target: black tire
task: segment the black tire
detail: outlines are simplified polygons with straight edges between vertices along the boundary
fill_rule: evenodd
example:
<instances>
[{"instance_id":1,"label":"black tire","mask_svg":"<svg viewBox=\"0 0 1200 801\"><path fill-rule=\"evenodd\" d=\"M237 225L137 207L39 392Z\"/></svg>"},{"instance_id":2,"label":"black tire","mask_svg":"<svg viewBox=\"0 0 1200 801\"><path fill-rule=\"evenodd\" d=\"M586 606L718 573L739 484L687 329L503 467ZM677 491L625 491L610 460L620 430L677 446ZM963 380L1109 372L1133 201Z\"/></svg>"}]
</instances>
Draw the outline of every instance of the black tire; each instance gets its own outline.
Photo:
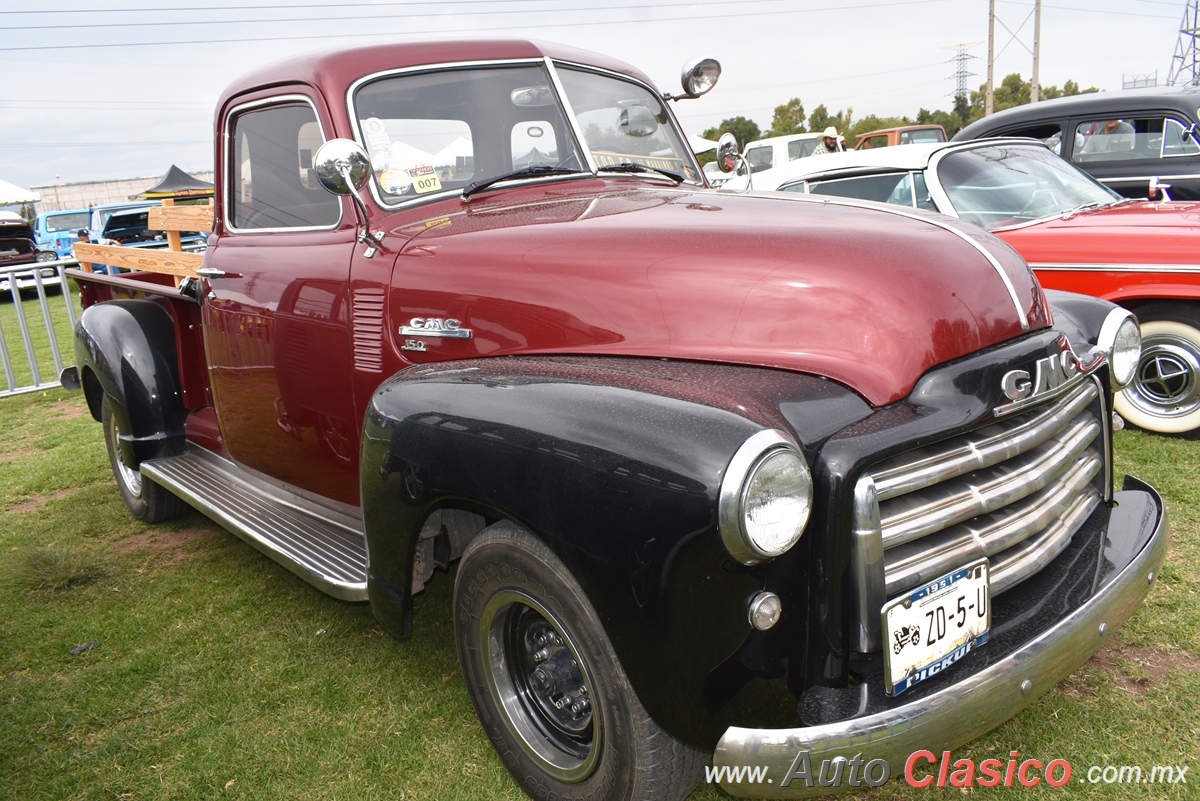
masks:
<instances>
[{"instance_id":1,"label":"black tire","mask_svg":"<svg viewBox=\"0 0 1200 801\"><path fill-rule=\"evenodd\" d=\"M497 753L525 793L534 798L666 801L685 798L700 780L707 756L667 734L650 718L635 695L593 607L569 571L542 542L516 524L501 522L486 529L466 548L455 581L455 636L464 678L478 716Z\"/></svg>"},{"instance_id":2,"label":"black tire","mask_svg":"<svg viewBox=\"0 0 1200 801\"><path fill-rule=\"evenodd\" d=\"M185 502L157 483L141 474L136 467L128 465L119 445L119 424L112 410L109 398L105 396L102 402L102 421L108 455L116 482L126 505L134 516L148 523L159 523L182 515L188 508Z\"/></svg>"},{"instance_id":3,"label":"black tire","mask_svg":"<svg viewBox=\"0 0 1200 801\"><path fill-rule=\"evenodd\" d=\"M1115 410L1128 421L1139 428L1165 434L1184 434L1200 431L1200 308L1183 304L1159 303L1138 308L1136 312L1142 329L1143 348L1133 383L1115 399Z\"/></svg>"}]
</instances>

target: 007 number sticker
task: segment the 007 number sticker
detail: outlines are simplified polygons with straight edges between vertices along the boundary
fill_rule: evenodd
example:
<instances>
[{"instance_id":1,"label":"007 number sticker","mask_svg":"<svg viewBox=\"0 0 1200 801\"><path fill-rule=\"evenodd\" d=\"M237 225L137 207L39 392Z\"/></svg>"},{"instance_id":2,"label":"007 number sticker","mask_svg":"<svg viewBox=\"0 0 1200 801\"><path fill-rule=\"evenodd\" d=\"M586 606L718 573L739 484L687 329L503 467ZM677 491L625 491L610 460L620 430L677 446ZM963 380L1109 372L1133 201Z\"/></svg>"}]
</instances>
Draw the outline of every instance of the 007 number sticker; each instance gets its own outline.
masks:
<instances>
[{"instance_id":1,"label":"007 number sticker","mask_svg":"<svg viewBox=\"0 0 1200 801\"><path fill-rule=\"evenodd\" d=\"M884 647L886 687L888 694L895 696L916 684L934 677L987 641L990 625L989 561L981 559L927 583L907 595L890 601L882 610L882 626L886 641Z\"/></svg>"}]
</instances>

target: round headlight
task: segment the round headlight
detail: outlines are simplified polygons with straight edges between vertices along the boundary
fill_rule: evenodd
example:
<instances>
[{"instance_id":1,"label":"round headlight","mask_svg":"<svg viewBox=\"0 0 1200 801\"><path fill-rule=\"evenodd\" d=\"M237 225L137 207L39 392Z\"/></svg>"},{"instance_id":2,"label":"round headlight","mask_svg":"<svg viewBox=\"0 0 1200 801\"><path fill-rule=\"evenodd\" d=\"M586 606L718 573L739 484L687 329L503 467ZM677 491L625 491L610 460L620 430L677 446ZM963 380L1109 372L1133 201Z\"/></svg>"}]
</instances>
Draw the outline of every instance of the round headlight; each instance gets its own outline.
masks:
<instances>
[{"instance_id":1,"label":"round headlight","mask_svg":"<svg viewBox=\"0 0 1200 801\"><path fill-rule=\"evenodd\" d=\"M1127 317L1118 328L1110 358L1111 367L1114 381L1119 387L1125 387L1133 380L1140 357L1141 349L1140 330L1136 321L1131 317Z\"/></svg>"},{"instance_id":2,"label":"round headlight","mask_svg":"<svg viewBox=\"0 0 1200 801\"><path fill-rule=\"evenodd\" d=\"M812 487L810 473L804 460L793 451L780 449L767 455L756 466L747 482L742 505L743 527L750 544L757 551L767 557L777 556L790 548L800 537L808 520L812 497Z\"/></svg>"},{"instance_id":3,"label":"round headlight","mask_svg":"<svg viewBox=\"0 0 1200 801\"><path fill-rule=\"evenodd\" d=\"M721 488L720 509L720 528L723 541L729 554L744 564L753 564L782 554L794 545L803 533L811 512L813 493L811 473L805 460L779 432L763 431L748 439L731 461Z\"/></svg>"}]
</instances>

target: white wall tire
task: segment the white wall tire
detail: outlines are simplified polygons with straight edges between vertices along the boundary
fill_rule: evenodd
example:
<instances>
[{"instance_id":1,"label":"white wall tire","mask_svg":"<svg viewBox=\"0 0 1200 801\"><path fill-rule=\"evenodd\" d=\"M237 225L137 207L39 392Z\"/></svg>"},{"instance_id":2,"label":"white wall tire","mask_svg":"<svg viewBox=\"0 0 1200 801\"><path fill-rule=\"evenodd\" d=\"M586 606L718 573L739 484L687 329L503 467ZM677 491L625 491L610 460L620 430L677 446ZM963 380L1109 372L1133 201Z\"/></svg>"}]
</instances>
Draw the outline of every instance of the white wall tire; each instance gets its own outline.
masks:
<instances>
[{"instance_id":1,"label":"white wall tire","mask_svg":"<svg viewBox=\"0 0 1200 801\"><path fill-rule=\"evenodd\" d=\"M1184 434L1200 429L1200 312L1177 306L1161 310L1157 307L1140 310L1138 315L1141 322L1142 352L1133 383L1115 398L1114 408L1125 420L1142 429L1165 434Z\"/></svg>"}]
</instances>

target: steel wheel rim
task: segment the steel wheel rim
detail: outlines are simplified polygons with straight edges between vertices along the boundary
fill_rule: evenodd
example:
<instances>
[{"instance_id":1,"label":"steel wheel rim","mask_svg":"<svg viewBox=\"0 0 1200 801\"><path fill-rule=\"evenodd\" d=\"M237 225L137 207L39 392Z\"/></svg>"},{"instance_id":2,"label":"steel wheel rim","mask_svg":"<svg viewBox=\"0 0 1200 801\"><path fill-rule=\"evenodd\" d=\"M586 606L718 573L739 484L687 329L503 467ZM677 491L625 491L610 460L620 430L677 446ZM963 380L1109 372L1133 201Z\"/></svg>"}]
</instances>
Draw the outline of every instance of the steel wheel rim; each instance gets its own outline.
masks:
<instances>
[{"instance_id":1,"label":"steel wheel rim","mask_svg":"<svg viewBox=\"0 0 1200 801\"><path fill-rule=\"evenodd\" d=\"M1181 417L1200 409L1200 356L1196 353L1194 344L1183 338L1164 334L1150 336L1144 340L1134 382L1125 391L1125 396L1131 405L1144 413L1159 417Z\"/></svg>"},{"instance_id":2,"label":"steel wheel rim","mask_svg":"<svg viewBox=\"0 0 1200 801\"><path fill-rule=\"evenodd\" d=\"M139 471L128 466L125 461L124 454L120 446L119 427L115 415L110 413L110 434L114 452L116 470L121 481L135 497L140 497L142 490L142 477Z\"/></svg>"},{"instance_id":3,"label":"steel wheel rim","mask_svg":"<svg viewBox=\"0 0 1200 801\"><path fill-rule=\"evenodd\" d=\"M580 782L592 774L599 759L603 728L599 711L591 704L595 696L591 673L569 631L545 606L525 593L509 590L492 595L481 616L480 633L489 690L510 731L517 735L522 750L546 773L565 783ZM570 707L584 700L587 712L573 713ZM544 648L551 654L540 662L535 656ZM554 640L540 642L537 636L553 633ZM537 667L553 667L538 677ZM566 703L560 708L554 702L566 696Z\"/></svg>"}]
</instances>

